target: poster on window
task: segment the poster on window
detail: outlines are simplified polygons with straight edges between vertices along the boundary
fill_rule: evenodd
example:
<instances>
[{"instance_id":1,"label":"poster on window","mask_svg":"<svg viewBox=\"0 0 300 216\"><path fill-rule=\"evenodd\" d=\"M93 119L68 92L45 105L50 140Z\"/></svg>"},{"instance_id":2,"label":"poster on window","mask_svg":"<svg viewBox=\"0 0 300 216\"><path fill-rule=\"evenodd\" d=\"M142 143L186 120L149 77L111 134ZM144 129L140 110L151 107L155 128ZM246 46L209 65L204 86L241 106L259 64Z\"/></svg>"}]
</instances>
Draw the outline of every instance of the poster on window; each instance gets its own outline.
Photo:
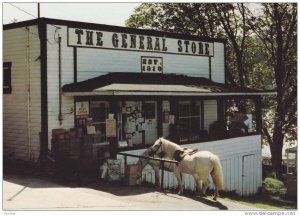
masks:
<instances>
[{"instance_id":1,"label":"poster on window","mask_svg":"<svg viewBox=\"0 0 300 216\"><path fill-rule=\"evenodd\" d=\"M116 137L116 120L114 119L106 119L106 137Z\"/></svg>"},{"instance_id":2,"label":"poster on window","mask_svg":"<svg viewBox=\"0 0 300 216\"><path fill-rule=\"evenodd\" d=\"M171 124L175 124L175 115L169 115L169 123Z\"/></svg>"},{"instance_id":3,"label":"poster on window","mask_svg":"<svg viewBox=\"0 0 300 216\"><path fill-rule=\"evenodd\" d=\"M164 111L163 114L163 123L169 123L169 112L168 111Z\"/></svg>"},{"instance_id":4,"label":"poster on window","mask_svg":"<svg viewBox=\"0 0 300 216\"><path fill-rule=\"evenodd\" d=\"M89 113L89 102L87 101L83 101L81 102L76 102L75 107L76 105L76 114L75 112L76 118L79 118L88 117Z\"/></svg>"}]
</instances>

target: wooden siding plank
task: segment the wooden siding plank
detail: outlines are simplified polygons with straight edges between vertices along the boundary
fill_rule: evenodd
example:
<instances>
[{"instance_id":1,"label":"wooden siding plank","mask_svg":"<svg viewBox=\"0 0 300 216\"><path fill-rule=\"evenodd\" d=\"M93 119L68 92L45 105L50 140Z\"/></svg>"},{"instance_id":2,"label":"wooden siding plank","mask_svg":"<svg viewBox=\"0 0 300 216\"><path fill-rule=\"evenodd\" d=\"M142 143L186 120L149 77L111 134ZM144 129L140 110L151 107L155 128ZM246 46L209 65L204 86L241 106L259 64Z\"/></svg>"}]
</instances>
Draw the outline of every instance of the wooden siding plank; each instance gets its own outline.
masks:
<instances>
[{"instance_id":1,"label":"wooden siding plank","mask_svg":"<svg viewBox=\"0 0 300 216\"><path fill-rule=\"evenodd\" d=\"M29 29L30 33L29 34L25 28L20 28L3 31L3 57L4 61L12 61L12 86L13 90L11 94L3 96L3 107L4 145L9 146L9 151L15 151L15 157L26 160L30 158L29 154L28 133L30 133L31 147L31 153L36 160L39 153L35 150L39 148L40 114L40 95L37 93L40 92L40 65L39 61L34 61L40 56L40 45L39 38L33 35L37 32L37 26L30 26ZM30 111L28 117L28 110L26 109L28 106L28 89L30 89ZM27 45L28 35L29 37L29 50L27 53ZM30 73L29 75L28 69L30 69ZM4 151L4 155L8 152Z\"/></svg>"},{"instance_id":2,"label":"wooden siding plank","mask_svg":"<svg viewBox=\"0 0 300 216\"><path fill-rule=\"evenodd\" d=\"M225 52L224 44L220 43L214 43L214 48L218 50L222 50L221 52L217 52L214 54L214 58L211 58L211 72L212 80L216 82L225 83L225 74L220 73L220 71L225 71L225 67L224 50Z\"/></svg>"},{"instance_id":3,"label":"wooden siding plank","mask_svg":"<svg viewBox=\"0 0 300 216\"><path fill-rule=\"evenodd\" d=\"M231 184L230 186L230 190L234 190L234 183L236 178L235 173L236 168L234 162L234 158L232 158L230 159L231 165L231 174L230 178L231 176L230 180Z\"/></svg>"}]
</instances>

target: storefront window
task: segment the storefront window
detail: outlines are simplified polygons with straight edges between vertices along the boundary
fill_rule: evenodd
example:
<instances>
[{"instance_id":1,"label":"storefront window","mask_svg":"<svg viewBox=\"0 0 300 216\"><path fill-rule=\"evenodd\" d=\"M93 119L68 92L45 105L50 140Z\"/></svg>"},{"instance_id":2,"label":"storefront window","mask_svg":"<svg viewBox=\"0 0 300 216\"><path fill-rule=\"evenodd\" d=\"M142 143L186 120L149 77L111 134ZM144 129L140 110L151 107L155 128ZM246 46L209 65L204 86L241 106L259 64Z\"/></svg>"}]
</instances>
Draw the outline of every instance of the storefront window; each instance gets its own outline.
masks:
<instances>
[{"instance_id":1,"label":"storefront window","mask_svg":"<svg viewBox=\"0 0 300 216\"><path fill-rule=\"evenodd\" d=\"M108 117L109 110L108 107L108 102L98 101L91 101L90 104L90 116L92 119L92 125L96 127L95 128L94 143L106 142L106 120Z\"/></svg>"},{"instance_id":2,"label":"storefront window","mask_svg":"<svg viewBox=\"0 0 300 216\"><path fill-rule=\"evenodd\" d=\"M8 94L11 93L12 89L11 82L11 69L12 63L10 62L4 62L3 65L3 92L4 94Z\"/></svg>"},{"instance_id":3,"label":"storefront window","mask_svg":"<svg viewBox=\"0 0 300 216\"><path fill-rule=\"evenodd\" d=\"M118 124L119 126L118 132L119 136L119 147L129 147L147 145L153 144L157 138L157 124L158 126L157 117L157 105L156 101L124 101L121 103L119 103Z\"/></svg>"},{"instance_id":4,"label":"storefront window","mask_svg":"<svg viewBox=\"0 0 300 216\"><path fill-rule=\"evenodd\" d=\"M180 101L179 104L179 141L183 142L190 141L194 141L199 139L199 135L201 128L201 102L199 101Z\"/></svg>"},{"instance_id":5,"label":"storefront window","mask_svg":"<svg viewBox=\"0 0 300 216\"><path fill-rule=\"evenodd\" d=\"M155 119L155 103L153 102L148 102L144 104L144 108L145 116L146 119Z\"/></svg>"}]
</instances>

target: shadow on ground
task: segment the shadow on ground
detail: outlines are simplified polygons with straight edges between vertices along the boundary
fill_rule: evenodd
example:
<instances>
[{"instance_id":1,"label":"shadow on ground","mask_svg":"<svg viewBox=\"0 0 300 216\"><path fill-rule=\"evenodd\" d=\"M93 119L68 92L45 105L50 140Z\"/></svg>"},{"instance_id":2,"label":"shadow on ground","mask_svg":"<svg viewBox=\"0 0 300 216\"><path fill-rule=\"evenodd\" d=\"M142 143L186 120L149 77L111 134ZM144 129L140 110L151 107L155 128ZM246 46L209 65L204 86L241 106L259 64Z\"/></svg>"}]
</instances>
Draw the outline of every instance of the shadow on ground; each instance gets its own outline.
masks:
<instances>
[{"instance_id":1,"label":"shadow on ground","mask_svg":"<svg viewBox=\"0 0 300 216\"><path fill-rule=\"evenodd\" d=\"M128 186L124 181L109 181L96 178L95 177L85 178L82 184L79 186L75 176L73 180L66 183L58 180L50 176L50 177L39 170L35 169L6 169L3 173L3 180L16 184L24 186L24 188L61 188L65 187L78 188L87 188L112 194L116 196L132 196L141 194L154 193L159 193L166 196L171 197L175 199L181 200L180 196L177 195L177 190L173 190L163 191L151 184L144 184L132 186ZM192 193L185 193L183 197L198 201L204 204L224 210L229 209L221 203L214 201L209 198L199 197Z\"/></svg>"},{"instance_id":2,"label":"shadow on ground","mask_svg":"<svg viewBox=\"0 0 300 216\"><path fill-rule=\"evenodd\" d=\"M158 188L153 185L146 183L140 185L130 186L126 185L124 182L120 181L115 182L111 182L103 180L99 180L98 182L89 185L88 188L98 190L105 192L110 193L117 196L125 196L143 194L156 192L164 195L170 197L180 200L181 198L177 194L177 190L168 190L168 192L162 190ZM215 207L221 210L228 210L228 208L224 205L218 201L215 201L207 197L204 197L196 196L196 194L191 192L183 195L182 196L202 203L210 206Z\"/></svg>"}]
</instances>

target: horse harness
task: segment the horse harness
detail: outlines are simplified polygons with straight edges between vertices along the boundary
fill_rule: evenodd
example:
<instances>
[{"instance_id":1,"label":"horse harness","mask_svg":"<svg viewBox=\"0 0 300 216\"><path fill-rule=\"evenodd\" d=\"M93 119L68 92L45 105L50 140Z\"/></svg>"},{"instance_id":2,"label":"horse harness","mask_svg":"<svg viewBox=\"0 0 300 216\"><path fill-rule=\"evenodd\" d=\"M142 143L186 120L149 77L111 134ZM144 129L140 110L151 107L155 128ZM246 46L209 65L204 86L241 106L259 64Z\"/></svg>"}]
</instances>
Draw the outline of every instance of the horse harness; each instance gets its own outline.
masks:
<instances>
[{"instance_id":1,"label":"horse harness","mask_svg":"<svg viewBox=\"0 0 300 216\"><path fill-rule=\"evenodd\" d=\"M153 150L151 146L149 149L151 152L149 152L149 156L153 157L160 148L162 148L162 142L161 143L160 141L159 146L156 150ZM157 155L161 158L162 158L160 154L164 154L166 153L162 151Z\"/></svg>"}]
</instances>

